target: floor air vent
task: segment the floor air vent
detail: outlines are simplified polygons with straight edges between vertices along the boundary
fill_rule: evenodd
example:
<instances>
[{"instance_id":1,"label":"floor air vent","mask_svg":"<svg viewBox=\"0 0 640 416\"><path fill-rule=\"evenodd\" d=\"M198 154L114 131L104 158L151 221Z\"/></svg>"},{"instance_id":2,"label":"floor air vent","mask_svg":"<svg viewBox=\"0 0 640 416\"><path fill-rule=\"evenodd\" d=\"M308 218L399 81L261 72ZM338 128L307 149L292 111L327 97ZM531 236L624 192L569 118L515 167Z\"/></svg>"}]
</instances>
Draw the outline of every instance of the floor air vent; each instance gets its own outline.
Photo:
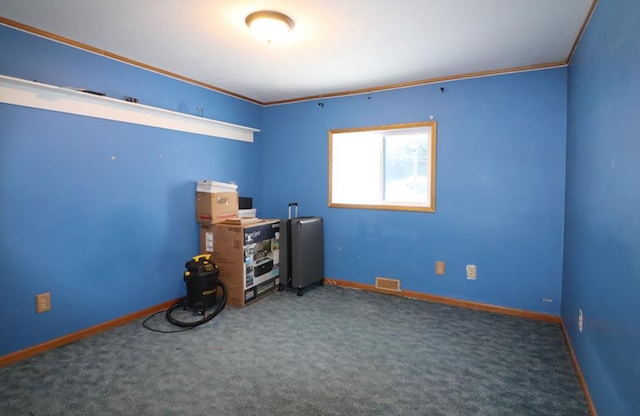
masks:
<instances>
[{"instance_id":1,"label":"floor air vent","mask_svg":"<svg viewBox=\"0 0 640 416\"><path fill-rule=\"evenodd\" d=\"M375 287L378 289L396 292L400 292L400 280L380 277L376 277Z\"/></svg>"}]
</instances>

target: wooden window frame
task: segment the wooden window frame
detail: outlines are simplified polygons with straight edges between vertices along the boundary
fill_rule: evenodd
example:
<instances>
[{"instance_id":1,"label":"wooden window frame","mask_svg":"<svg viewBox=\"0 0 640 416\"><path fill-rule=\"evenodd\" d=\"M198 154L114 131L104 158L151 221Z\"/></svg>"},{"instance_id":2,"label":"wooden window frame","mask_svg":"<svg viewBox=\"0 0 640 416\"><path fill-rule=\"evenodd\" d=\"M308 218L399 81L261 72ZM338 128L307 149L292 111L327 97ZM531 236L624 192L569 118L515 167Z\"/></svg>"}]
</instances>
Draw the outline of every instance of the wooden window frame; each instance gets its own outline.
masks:
<instances>
[{"instance_id":1,"label":"wooden window frame","mask_svg":"<svg viewBox=\"0 0 640 416\"><path fill-rule=\"evenodd\" d=\"M333 129L329 130L328 145L329 143L329 165L328 169L329 173L328 184L328 206L332 208L344 208L367 209L425 212L435 213L436 179L436 155L437 133L437 125L436 121L421 122L376 126L360 128ZM413 129L416 128L429 128L431 137L430 140L428 178L430 185L430 199L427 204L405 203L394 201L388 204L371 204L353 203L333 202L333 185L334 135L345 133L381 132L393 130L398 131Z\"/></svg>"}]
</instances>

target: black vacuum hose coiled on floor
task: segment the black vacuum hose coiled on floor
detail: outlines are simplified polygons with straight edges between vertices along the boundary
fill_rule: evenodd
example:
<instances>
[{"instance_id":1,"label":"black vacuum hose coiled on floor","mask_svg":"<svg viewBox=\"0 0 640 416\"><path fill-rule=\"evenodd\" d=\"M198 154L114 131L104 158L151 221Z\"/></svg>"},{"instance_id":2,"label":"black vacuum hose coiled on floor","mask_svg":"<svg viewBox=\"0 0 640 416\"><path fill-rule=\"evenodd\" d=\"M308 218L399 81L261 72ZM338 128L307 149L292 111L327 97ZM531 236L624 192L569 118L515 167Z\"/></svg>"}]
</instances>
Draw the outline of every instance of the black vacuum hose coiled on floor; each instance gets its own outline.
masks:
<instances>
[{"instance_id":1,"label":"black vacuum hose coiled on floor","mask_svg":"<svg viewBox=\"0 0 640 416\"><path fill-rule=\"evenodd\" d=\"M227 289L223 281L217 280L216 285L222 289L222 297L215 310L211 314L207 315L205 310L202 311L203 316L201 320L199 321L188 322L180 321L172 317L172 314L175 309L186 304L186 298L181 299L179 302L173 305L167 310L165 315L167 320L174 325L185 328L191 328L205 323L211 320L223 310L227 301Z\"/></svg>"}]
</instances>

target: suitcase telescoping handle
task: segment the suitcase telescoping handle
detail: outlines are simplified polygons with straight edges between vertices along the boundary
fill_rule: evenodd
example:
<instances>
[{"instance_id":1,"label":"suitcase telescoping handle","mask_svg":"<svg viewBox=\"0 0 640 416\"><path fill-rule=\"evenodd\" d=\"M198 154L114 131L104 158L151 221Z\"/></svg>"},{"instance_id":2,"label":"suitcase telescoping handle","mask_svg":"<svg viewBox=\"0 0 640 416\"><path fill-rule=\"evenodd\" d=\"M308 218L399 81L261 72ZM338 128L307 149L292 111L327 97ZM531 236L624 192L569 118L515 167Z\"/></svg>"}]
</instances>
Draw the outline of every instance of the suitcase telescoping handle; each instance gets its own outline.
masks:
<instances>
[{"instance_id":1,"label":"suitcase telescoping handle","mask_svg":"<svg viewBox=\"0 0 640 416\"><path fill-rule=\"evenodd\" d=\"M288 219L297 218L298 216L298 203L296 202L290 202L288 205ZM292 218L292 206L294 209L294 215Z\"/></svg>"}]
</instances>

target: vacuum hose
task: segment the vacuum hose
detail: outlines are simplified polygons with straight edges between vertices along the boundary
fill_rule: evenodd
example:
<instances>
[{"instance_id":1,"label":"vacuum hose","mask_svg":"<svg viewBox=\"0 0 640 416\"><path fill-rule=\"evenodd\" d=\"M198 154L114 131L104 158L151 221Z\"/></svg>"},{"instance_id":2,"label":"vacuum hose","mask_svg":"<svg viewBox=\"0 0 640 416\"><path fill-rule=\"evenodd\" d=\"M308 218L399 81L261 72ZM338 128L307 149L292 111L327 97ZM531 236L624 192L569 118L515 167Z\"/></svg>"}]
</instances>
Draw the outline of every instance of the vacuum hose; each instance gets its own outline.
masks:
<instances>
[{"instance_id":1,"label":"vacuum hose","mask_svg":"<svg viewBox=\"0 0 640 416\"><path fill-rule=\"evenodd\" d=\"M198 321L192 321L190 322L177 320L172 315L174 310L179 307L184 307L187 303L187 297L182 298L179 302L173 305L167 310L165 315L167 320L174 325L185 328L195 327L203 324L211 320L223 310L227 301L227 289L223 282L217 279L216 285L222 289L222 297L215 310L211 314L207 315L204 307L202 310L202 319Z\"/></svg>"}]
</instances>

